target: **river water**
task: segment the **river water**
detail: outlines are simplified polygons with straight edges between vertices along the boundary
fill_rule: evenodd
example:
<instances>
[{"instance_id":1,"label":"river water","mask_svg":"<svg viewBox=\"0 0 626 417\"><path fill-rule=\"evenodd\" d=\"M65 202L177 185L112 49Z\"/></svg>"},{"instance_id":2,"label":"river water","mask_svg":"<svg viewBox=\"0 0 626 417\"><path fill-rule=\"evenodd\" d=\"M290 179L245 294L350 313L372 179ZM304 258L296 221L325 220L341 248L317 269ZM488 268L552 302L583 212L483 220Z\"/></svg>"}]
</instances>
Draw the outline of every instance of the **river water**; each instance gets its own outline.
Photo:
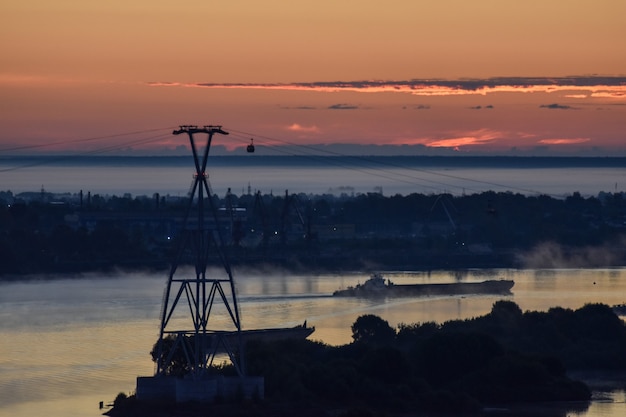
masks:
<instances>
[{"instance_id":1,"label":"river water","mask_svg":"<svg viewBox=\"0 0 626 417\"><path fill-rule=\"evenodd\" d=\"M429 194L449 193L455 195L470 194L488 191L520 193L526 195L546 194L559 198L579 192L585 197L596 196L601 192L623 192L626 188L625 158L469 158L461 157L441 158L419 157L302 157L214 157L209 164L209 179L214 192L223 197L229 188L237 195L253 192L283 194L287 189L291 193L348 195L380 192L387 196L417 193ZM135 195L185 196L192 180L194 167L191 157L145 157L13 158L0 156L0 182L14 193L47 191L53 193L77 193L82 189L85 194L120 195L127 193Z\"/></svg>"},{"instance_id":2,"label":"river water","mask_svg":"<svg viewBox=\"0 0 626 417\"><path fill-rule=\"evenodd\" d=\"M110 403L120 391L129 394L135 390L135 377L153 375L154 369L149 353L158 335L159 315L166 276L158 274L121 273L116 275L87 275L79 277L31 277L23 280L0 283L0 416L93 417L100 415L99 402ZM489 278L507 278L515 281L512 295L414 298L386 300L333 298L332 291L367 280L367 274L317 275L293 275L272 271L234 271L243 324L245 329L291 326L305 322L317 328L310 338L334 345L349 343L351 339L350 325L362 314L377 314L394 326L398 324L469 318L488 313L495 301L505 298L516 302L522 310L544 310L556 306L576 309L591 301L612 305L626 303L626 269L528 270L487 270L420 272L384 272L396 283L477 281ZM623 417L626 413L625 395L623 391L595 392L593 402L582 410L572 411L543 406L530 413L519 411L509 415L535 415L594 417Z\"/></svg>"}]
</instances>

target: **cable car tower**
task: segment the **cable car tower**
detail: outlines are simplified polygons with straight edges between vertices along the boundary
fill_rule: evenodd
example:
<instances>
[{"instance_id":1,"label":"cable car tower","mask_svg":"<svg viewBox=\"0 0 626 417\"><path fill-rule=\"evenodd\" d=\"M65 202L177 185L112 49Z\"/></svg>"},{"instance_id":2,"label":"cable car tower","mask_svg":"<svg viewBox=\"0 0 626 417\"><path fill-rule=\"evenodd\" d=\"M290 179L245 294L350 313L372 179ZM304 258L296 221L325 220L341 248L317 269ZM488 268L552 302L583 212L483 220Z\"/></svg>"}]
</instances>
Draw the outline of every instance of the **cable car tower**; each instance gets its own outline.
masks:
<instances>
[{"instance_id":1,"label":"cable car tower","mask_svg":"<svg viewBox=\"0 0 626 417\"><path fill-rule=\"evenodd\" d=\"M228 135L220 126L206 126L202 127L186 125L174 131L173 135L188 134L195 166L195 172L188 205L183 222L181 239L177 256L172 263L162 305L159 339L156 348L156 376L176 373L176 368L184 368L192 379L198 380L208 375L216 355L220 353L227 353L239 376L245 376L243 357L240 316L231 267L224 253L224 240L220 230L217 210L212 200L212 194L208 179L207 162L212 139L215 134ZM177 270L184 254L191 252L194 267L193 276L181 277ZM215 271L207 271L208 260L212 249L216 252L222 264L224 276L215 276ZM205 149L199 149L194 139L194 134L207 134Z\"/></svg>"}]
</instances>

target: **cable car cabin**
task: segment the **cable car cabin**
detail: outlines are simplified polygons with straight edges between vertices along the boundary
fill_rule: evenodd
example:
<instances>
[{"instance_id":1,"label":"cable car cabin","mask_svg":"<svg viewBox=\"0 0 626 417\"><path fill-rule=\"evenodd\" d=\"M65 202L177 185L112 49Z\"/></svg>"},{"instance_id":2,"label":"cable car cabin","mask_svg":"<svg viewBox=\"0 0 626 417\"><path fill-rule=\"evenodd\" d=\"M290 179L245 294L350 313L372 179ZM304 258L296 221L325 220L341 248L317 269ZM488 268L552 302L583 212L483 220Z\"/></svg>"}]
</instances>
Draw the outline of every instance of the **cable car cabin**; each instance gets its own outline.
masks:
<instances>
[{"instance_id":1,"label":"cable car cabin","mask_svg":"<svg viewBox=\"0 0 626 417\"><path fill-rule=\"evenodd\" d=\"M251 139L251 143L248 145L246 149L248 153L253 153L255 152L255 148L253 143L253 139Z\"/></svg>"}]
</instances>

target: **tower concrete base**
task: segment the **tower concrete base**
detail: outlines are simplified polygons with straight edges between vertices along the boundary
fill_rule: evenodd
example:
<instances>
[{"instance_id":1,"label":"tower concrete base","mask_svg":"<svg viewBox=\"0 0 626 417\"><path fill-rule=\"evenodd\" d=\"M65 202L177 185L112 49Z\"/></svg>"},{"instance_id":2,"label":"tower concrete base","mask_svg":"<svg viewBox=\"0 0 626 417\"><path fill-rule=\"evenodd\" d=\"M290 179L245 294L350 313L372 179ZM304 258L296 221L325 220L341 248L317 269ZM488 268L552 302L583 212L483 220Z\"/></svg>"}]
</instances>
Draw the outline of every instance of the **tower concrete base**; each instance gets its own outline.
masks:
<instances>
[{"instance_id":1,"label":"tower concrete base","mask_svg":"<svg viewBox=\"0 0 626 417\"><path fill-rule=\"evenodd\" d=\"M264 377L227 377L221 376L204 378L196 380L189 378L180 378L168 376L154 376L152 377L137 377L136 399L147 401L163 401L180 403L189 402L213 402L217 399L229 400L240 399L264 399Z\"/></svg>"}]
</instances>

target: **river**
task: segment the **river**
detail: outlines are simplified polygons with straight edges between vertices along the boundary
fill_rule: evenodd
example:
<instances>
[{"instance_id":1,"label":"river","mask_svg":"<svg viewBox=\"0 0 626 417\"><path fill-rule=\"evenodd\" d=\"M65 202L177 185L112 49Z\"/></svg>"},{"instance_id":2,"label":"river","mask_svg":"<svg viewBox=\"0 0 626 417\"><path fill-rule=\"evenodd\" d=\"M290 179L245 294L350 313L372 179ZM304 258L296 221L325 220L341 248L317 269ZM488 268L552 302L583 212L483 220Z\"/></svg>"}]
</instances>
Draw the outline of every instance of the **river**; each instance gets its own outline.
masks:
<instances>
[{"instance_id":1,"label":"river","mask_svg":"<svg viewBox=\"0 0 626 417\"><path fill-rule=\"evenodd\" d=\"M544 158L470 157L326 157L270 157L232 157L213 157L209 164L209 178L213 192L223 197L229 188L238 195L256 191L280 194L287 190L291 193L350 195L380 192L387 196L396 195L446 193L461 195L488 191L520 193L526 195L544 194L560 198L579 192L583 197L596 196L601 192L623 192L626 188L625 158ZM185 196L192 180L194 167L191 157L6 157L0 156L0 181L14 193L26 192L77 193L82 190L86 193L105 195L138 195Z\"/></svg>"},{"instance_id":2,"label":"river","mask_svg":"<svg viewBox=\"0 0 626 417\"><path fill-rule=\"evenodd\" d=\"M116 275L93 274L76 277L29 277L22 280L0 283L0 416L93 417L101 415L98 402L110 403L119 392L133 393L137 376L152 375L154 370L149 353L158 335L159 315L166 276L157 274L121 273ZM377 314L394 326L398 324L469 318L488 313L495 301L505 298L516 302L522 310L544 310L556 306L576 309L591 301L612 305L626 302L626 268L612 269L530 270L487 270L420 272L384 272L396 283L470 281L491 278L514 279L515 285L511 296L480 296L413 298L384 300L333 298L331 294L334 290L365 281L367 274L317 275L294 275L272 271L234 271L244 329L290 326L306 322L317 329L310 338L334 345L349 343L351 339L350 325L362 314ZM595 392L593 401L585 410L552 412L547 406L522 415L575 415L581 417L614 417L626 415L625 395L623 391Z\"/></svg>"}]
</instances>

